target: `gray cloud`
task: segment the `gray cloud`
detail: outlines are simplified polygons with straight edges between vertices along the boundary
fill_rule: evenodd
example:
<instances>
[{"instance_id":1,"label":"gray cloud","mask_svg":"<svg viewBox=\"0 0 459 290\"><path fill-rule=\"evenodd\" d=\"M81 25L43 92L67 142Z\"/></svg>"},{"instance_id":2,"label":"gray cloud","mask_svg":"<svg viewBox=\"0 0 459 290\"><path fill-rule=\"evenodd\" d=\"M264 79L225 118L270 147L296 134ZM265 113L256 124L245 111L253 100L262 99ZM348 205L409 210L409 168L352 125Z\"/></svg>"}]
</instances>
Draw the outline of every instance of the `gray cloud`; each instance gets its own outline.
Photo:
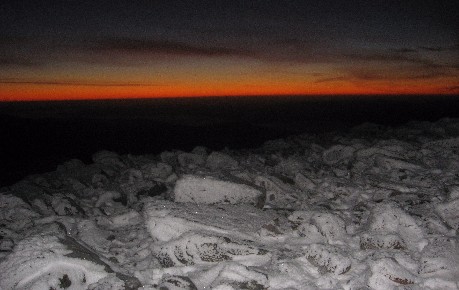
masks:
<instances>
[{"instance_id":1,"label":"gray cloud","mask_svg":"<svg viewBox=\"0 0 459 290\"><path fill-rule=\"evenodd\" d=\"M422 46L418 48L425 51L436 52L455 51L459 50L459 43L458 45L445 47L438 46L436 47L432 47Z\"/></svg>"},{"instance_id":2,"label":"gray cloud","mask_svg":"<svg viewBox=\"0 0 459 290\"><path fill-rule=\"evenodd\" d=\"M40 62L29 58L13 57L3 57L1 58L0 59L0 68L17 67L29 67L27 68L34 67L38 67L43 65L44 64Z\"/></svg>"},{"instance_id":3,"label":"gray cloud","mask_svg":"<svg viewBox=\"0 0 459 290\"><path fill-rule=\"evenodd\" d=\"M401 49L396 49L392 50L393 52L398 53L413 53L417 52L417 50L409 48L399 48Z\"/></svg>"},{"instance_id":4,"label":"gray cloud","mask_svg":"<svg viewBox=\"0 0 459 290\"><path fill-rule=\"evenodd\" d=\"M75 86L82 86L105 87L140 87L149 86L151 87L164 86L164 84L140 83L128 83L130 82L122 83L98 82L97 83L93 82L77 81L70 81L36 80L31 80L9 79L0 79L0 84L22 84L45 85L51 85L66 86L70 85Z\"/></svg>"},{"instance_id":5,"label":"gray cloud","mask_svg":"<svg viewBox=\"0 0 459 290\"><path fill-rule=\"evenodd\" d=\"M419 80L436 79L442 77L454 76L454 74L442 71L432 70L433 71L425 70L421 71L408 69L395 71L387 70L373 70L365 68L357 69L351 69L347 70L348 79L351 80L377 81L382 80Z\"/></svg>"},{"instance_id":6,"label":"gray cloud","mask_svg":"<svg viewBox=\"0 0 459 290\"><path fill-rule=\"evenodd\" d=\"M422 58L418 56L410 56L403 53L364 53L360 54L356 53L350 54L344 54L345 58L352 60L370 61L385 62L389 63L403 62L411 63L428 67L435 68L439 68L444 67L444 65L438 64L430 60Z\"/></svg>"},{"instance_id":7,"label":"gray cloud","mask_svg":"<svg viewBox=\"0 0 459 290\"><path fill-rule=\"evenodd\" d=\"M345 81L349 79L343 76L339 76L341 77L336 77L324 78L320 79L314 82L317 83L324 83L328 82Z\"/></svg>"},{"instance_id":8,"label":"gray cloud","mask_svg":"<svg viewBox=\"0 0 459 290\"><path fill-rule=\"evenodd\" d=\"M161 54L185 56L201 56L208 57L231 56L246 56L251 55L249 51L240 50L222 47L202 46L197 46L188 44L181 42L154 40L144 40L129 38L110 38L112 39L101 40L96 43L95 50L108 51L120 51L128 53L142 53Z\"/></svg>"}]
</instances>

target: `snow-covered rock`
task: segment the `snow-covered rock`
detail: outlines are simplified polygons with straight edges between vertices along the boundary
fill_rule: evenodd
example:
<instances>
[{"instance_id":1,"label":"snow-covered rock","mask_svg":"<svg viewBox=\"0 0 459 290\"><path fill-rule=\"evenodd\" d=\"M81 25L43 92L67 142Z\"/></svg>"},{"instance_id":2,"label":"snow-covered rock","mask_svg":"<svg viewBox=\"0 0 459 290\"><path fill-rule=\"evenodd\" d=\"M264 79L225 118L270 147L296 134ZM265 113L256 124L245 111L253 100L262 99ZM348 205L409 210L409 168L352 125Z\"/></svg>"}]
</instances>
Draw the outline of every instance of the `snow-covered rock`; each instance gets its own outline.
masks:
<instances>
[{"instance_id":1,"label":"snow-covered rock","mask_svg":"<svg viewBox=\"0 0 459 290\"><path fill-rule=\"evenodd\" d=\"M221 235L243 239L249 239L253 240L258 238L257 232L272 221L272 215L268 212L249 205L216 205L175 203L167 201L155 201L146 203L144 207L144 216L147 228L150 234L153 238L163 242L178 238L182 235L189 232L207 232L216 235Z\"/></svg>"},{"instance_id":2,"label":"snow-covered rock","mask_svg":"<svg viewBox=\"0 0 459 290\"><path fill-rule=\"evenodd\" d=\"M373 289L379 290L388 289L397 289L397 287L402 287L406 285L410 286L414 286L418 281L417 277L412 273L398 263L393 259L388 258L384 258L376 261L371 264L371 269L372 275L368 278L369 286Z\"/></svg>"},{"instance_id":3,"label":"snow-covered rock","mask_svg":"<svg viewBox=\"0 0 459 290\"><path fill-rule=\"evenodd\" d=\"M327 246L319 244L311 244L303 247L307 260L313 265L318 268L318 271L323 274L324 273L332 273L336 275L340 275L344 274L350 270L352 264L351 260L343 251L336 247Z\"/></svg>"},{"instance_id":4,"label":"snow-covered rock","mask_svg":"<svg viewBox=\"0 0 459 290\"><path fill-rule=\"evenodd\" d=\"M254 265L267 263L270 259L269 253L265 250L259 248L247 241L237 240L220 235L213 235L192 232L181 235L176 239L152 246L152 253L159 261L163 267L168 267L185 266L214 263L233 260L245 265Z\"/></svg>"},{"instance_id":5,"label":"snow-covered rock","mask_svg":"<svg viewBox=\"0 0 459 290\"><path fill-rule=\"evenodd\" d=\"M445 221L449 226L455 230L459 230L459 198L458 198L447 201L448 202L442 203L441 203L436 206L436 209L438 213Z\"/></svg>"},{"instance_id":6,"label":"snow-covered rock","mask_svg":"<svg viewBox=\"0 0 459 290\"><path fill-rule=\"evenodd\" d=\"M0 289L48 289L52 288L57 289L83 289L103 278L108 276L104 266L85 260L65 256L73 252L60 242L57 237L47 236L36 236L22 240L15 248L13 253L0 263Z\"/></svg>"},{"instance_id":7,"label":"snow-covered rock","mask_svg":"<svg viewBox=\"0 0 459 290\"><path fill-rule=\"evenodd\" d=\"M172 194L172 198L175 202L188 203L215 204L251 204L260 207L264 206L265 193L255 185L251 185L234 180L223 180L210 176L184 175L176 183Z\"/></svg>"},{"instance_id":8,"label":"snow-covered rock","mask_svg":"<svg viewBox=\"0 0 459 290\"><path fill-rule=\"evenodd\" d=\"M424 232L417 224L413 217L393 204L388 203L379 205L373 210L373 213L369 227L370 231L377 235L397 235L401 237L405 245L412 250L422 250L427 243L424 237Z\"/></svg>"}]
</instances>

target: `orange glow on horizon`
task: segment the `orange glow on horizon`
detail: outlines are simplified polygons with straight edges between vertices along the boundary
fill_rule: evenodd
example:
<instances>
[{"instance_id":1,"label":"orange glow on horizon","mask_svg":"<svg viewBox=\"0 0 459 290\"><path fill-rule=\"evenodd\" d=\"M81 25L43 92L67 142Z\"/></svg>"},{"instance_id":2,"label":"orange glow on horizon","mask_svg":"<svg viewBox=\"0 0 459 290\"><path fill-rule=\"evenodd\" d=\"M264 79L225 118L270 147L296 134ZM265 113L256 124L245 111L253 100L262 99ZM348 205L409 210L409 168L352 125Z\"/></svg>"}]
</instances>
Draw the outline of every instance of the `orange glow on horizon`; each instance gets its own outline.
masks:
<instances>
[{"instance_id":1,"label":"orange glow on horizon","mask_svg":"<svg viewBox=\"0 0 459 290\"><path fill-rule=\"evenodd\" d=\"M212 84L171 86L116 86L66 85L40 84L2 84L0 88L0 101L78 100L95 99L152 98L214 96L239 96L306 95L424 95L452 95L457 94L457 90L445 91L441 85L428 83L404 85L383 83L359 84L349 82L321 84L313 83L288 83L284 85L276 84L234 84L230 83L223 85Z\"/></svg>"}]
</instances>

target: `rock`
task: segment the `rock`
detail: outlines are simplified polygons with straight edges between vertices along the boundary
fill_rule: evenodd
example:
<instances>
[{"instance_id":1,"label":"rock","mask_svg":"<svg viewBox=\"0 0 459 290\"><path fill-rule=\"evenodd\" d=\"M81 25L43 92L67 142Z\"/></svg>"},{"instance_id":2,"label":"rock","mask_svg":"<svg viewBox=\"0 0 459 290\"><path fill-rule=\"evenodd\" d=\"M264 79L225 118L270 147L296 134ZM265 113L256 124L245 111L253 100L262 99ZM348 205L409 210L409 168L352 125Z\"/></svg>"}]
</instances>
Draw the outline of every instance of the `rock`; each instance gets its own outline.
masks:
<instances>
[{"instance_id":1,"label":"rock","mask_svg":"<svg viewBox=\"0 0 459 290\"><path fill-rule=\"evenodd\" d=\"M376 261L371 264L371 270L372 274L368 280L368 285L374 289L394 289L398 286L409 285L414 285L417 281L416 277L405 268L400 265L395 259L384 258Z\"/></svg>"},{"instance_id":2,"label":"rock","mask_svg":"<svg viewBox=\"0 0 459 290\"><path fill-rule=\"evenodd\" d=\"M141 192L147 191L157 183L154 181L144 179L142 171L134 168L130 168L122 172L122 173L118 181L119 183L119 188L124 198L126 198L127 204L130 205L136 202L138 198L137 195Z\"/></svg>"},{"instance_id":3,"label":"rock","mask_svg":"<svg viewBox=\"0 0 459 290\"><path fill-rule=\"evenodd\" d=\"M254 185L252 186L244 183L240 183L228 180L223 180L210 176L184 175L176 182L172 195L172 199L176 202L189 203L214 204L250 204L261 208L264 204L265 196L263 190Z\"/></svg>"},{"instance_id":4,"label":"rock","mask_svg":"<svg viewBox=\"0 0 459 290\"><path fill-rule=\"evenodd\" d=\"M3 258L3 254L7 252L11 252L13 249L14 245L14 241L11 239L5 238L3 234L4 230L5 229L0 228L0 234L2 237L2 239L0 239L0 259Z\"/></svg>"},{"instance_id":5,"label":"rock","mask_svg":"<svg viewBox=\"0 0 459 290\"><path fill-rule=\"evenodd\" d=\"M294 225L300 236L304 237L311 242L317 242L322 241L331 244L342 244L347 241L348 237L345 228L345 222L337 215L332 213L315 211L294 211L288 218L290 222Z\"/></svg>"},{"instance_id":6,"label":"rock","mask_svg":"<svg viewBox=\"0 0 459 290\"><path fill-rule=\"evenodd\" d=\"M458 231L459 227L459 165L458 146L459 120L429 124L408 125L401 129L373 130L372 136L351 136L337 133L306 135L267 143L264 149L214 152L198 147L188 154L177 150L147 157L118 155L112 152L102 151L94 155L94 164L86 165L75 159L61 165L55 172L31 176L11 186L0 188L0 289L68 289L115 290L137 289L143 284L145 289L252 289L458 289L459 261Z\"/></svg>"},{"instance_id":7,"label":"rock","mask_svg":"<svg viewBox=\"0 0 459 290\"><path fill-rule=\"evenodd\" d=\"M364 148L362 148L356 151L355 153L356 159L363 161L367 161L374 159L375 156L384 156L401 159L404 155L401 153L395 150L390 150L390 148L382 148L374 146L370 147Z\"/></svg>"},{"instance_id":8,"label":"rock","mask_svg":"<svg viewBox=\"0 0 459 290\"><path fill-rule=\"evenodd\" d=\"M336 145L323 152L323 162L329 165L333 165L340 162L347 161L353 156L355 149L350 146Z\"/></svg>"},{"instance_id":9,"label":"rock","mask_svg":"<svg viewBox=\"0 0 459 290\"><path fill-rule=\"evenodd\" d=\"M344 254L339 248L327 245L317 244L311 244L303 247L307 260L313 265L318 268L320 273L332 273L336 275L346 274L351 268L351 259Z\"/></svg>"},{"instance_id":10,"label":"rock","mask_svg":"<svg viewBox=\"0 0 459 290\"><path fill-rule=\"evenodd\" d=\"M230 262L225 264L221 264L208 272L214 272L218 275L210 285L212 289L236 289L259 290L269 289L269 284L268 279L266 275L253 269L250 269L247 267L238 263Z\"/></svg>"},{"instance_id":11,"label":"rock","mask_svg":"<svg viewBox=\"0 0 459 290\"><path fill-rule=\"evenodd\" d=\"M58 165L56 171L61 172L73 172L78 171L84 168L85 166L85 165L82 160L76 159L72 159L68 161L67 161L60 165Z\"/></svg>"},{"instance_id":12,"label":"rock","mask_svg":"<svg viewBox=\"0 0 459 290\"><path fill-rule=\"evenodd\" d=\"M36 198L39 198L47 193L45 189L38 185L30 181L31 180L24 179L15 184L14 184L10 187L8 192L22 200L22 201L29 202ZM84 184L81 188L85 188ZM9 204L5 204L5 206L7 205Z\"/></svg>"},{"instance_id":13,"label":"rock","mask_svg":"<svg viewBox=\"0 0 459 290\"><path fill-rule=\"evenodd\" d=\"M86 262L92 263L98 266L102 266L105 272L103 278L107 277L111 273L115 274L116 277L124 282L124 290L136 290L141 287L141 283L136 277L130 276L113 269L110 265L103 261L97 254L97 253L79 243L78 241L68 235L58 241L71 251L63 256L67 258L71 258L78 261L79 260ZM115 265L115 269L119 269L119 265ZM90 274L93 275L93 273Z\"/></svg>"},{"instance_id":14,"label":"rock","mask_svg":"<svg viewBox=\"0 0 459 290\"><path fill-rule=\"evenodd\" d=\"M311 219L311 223L316 226L320 234L324 236L329 244L342 244L347 238L347 234L345 228L345 224L344 220L337 215L332 213L326 212L317 212L312 215Z\"/></svg>"},{"instance_id":15,"label":"rock","mask_svg":"<svg viewBox=\"0 0 459 290\"><path fill-rule=\"evenodd\" d=\"M206 166L212 170L213 171L223 169L228 169L235 168L238 166L238 162L230 156L224 153L213 151L207 158L206 162Z\"/></svg>"},{"instance_id":16,"label":"rock","mask_svg":"<svg viewBox=\"0 0 459 290\"><path fill-rule=\"evenodd\" d=\"M140 183L144 181L144 179L142 171L134 168L130 168L122 172L118 182L122 184L129 184L131 185Z\"/></svg>"},{"instance_id":17,"label":"rock","mask_svg":"<svg viewBox=\"0 0 459 290\"><path fill-rule=\"evenodd\" d=\"M208 149L206 147L202 146L196 146L196 147L192 149L191 153L203 156L203 157L207 157L208 153Z\"/></svg>"},{"instance_id":18,"label":"rock","mask_svg":"<svg viewBox=\"0 0 459 290\"><path fill-rule=\"evenodd\" d=\"M174 168L179 165L178 162L177 156L178 154L177 152L165 151L161 153L160 154L160 158L162 162L174 167Z\"/></svg>"},{"instance_id":19,"label":"rock","mask_svg":"<svg viewBox=\"0 0 459 290\"><path fill-rule=\"evenodd\" d=\"M205 157L201 155L192 153L180 153L177 157L179 163L182 168L195 168L202 165L206 163Z\"/></svg>"},{"instance_id":20,"label":"rock","mask_svg":"<svg viewBox=\"0 0 459 290\"><path fill-rule=\"evenodd\" d=\"M272 215L268 212L249 205L205 205L189 203L187 204L175 203L168 201L161 201L157 200L155 201L146 203L144 207L144 217L147 229L153 239L165 242L178 238L182 235L189 232L205 232L237 239L255 240L260 237L257 232L272 221Z\"/></svg>"},{"instance_id":21,"label":"rock","mask_svg":"<svg viewBox=\"0 0 459 290\"><path fill-rule=\"evenodd\" d=\"M30 205L20 198L14 195L8 194L0 194L0 221L20 221L20 219L34 219L41 216L33 210Z\"/></svg>"},{"instance_id":22,"label":"rock","mask_svg":"<svg viewBox=\"0 0 459 290\"><path fill-rule=\"evenodd\" d=\"M280 230L277 218L269 223L264 225L263 226L259 231L260 236L265 237L273 237L283 235L283 232Z\"/></svg>"},{"instance_id":23,"label":"rock","mask_svg":"<svg viewBox=\"0 0 459 290\"><path fill-rule=\"evenodd\" d=\"M459 137L454 137L456 138L443 139L437 140L430 142L425 143L422 148L425 148L430 149L435 151L454 150L458 150L459 148Z\"/></svg>"},{"instance_id":24,"label":"rock","mask_svg":"<svg viewBox=\"0 0 459 290\"><path fill-rule=\"evenodd\" d=\"M418 226L413 217L393 204L389 203L385 203L379 205L373 209L371 220L369 227L370 232L373 232L379 235L397 235L401 237L408 249L416 251L421 250L426 244L423 230Z\"/></svg>"},{"instance_id":25,"label":"rock","mask_svg":"<svg viewBox=\"0 0 459 290\"><path fill-rule=\"evenodd\" d=\"M54 195L51 200L51 206L55 213L61 216L69 215L84 214L84 210L75 200L70 197L64 195L58 194L60 195Z\"/></svg>"},{"instance_id":26,"label":"rock","mask_svg":"<svg viewBox=\"0 0 459 290\"><path fill-rule=\"evenodd\" d=\"M424 249L420 261L419 274L424 278L435 277L453 281L459 277L459 267L458 263L459 259L459 246L456 238L441 236L430 240L429 244Z\"/></svg>"},{"instance_id":27,"label":"rock","mask_svg":"<svg viewBox=\"0 0 459 290\"><path fill-rule=\"evenodd\" d=\"M76 223L74 232L75 232L74 236L80 240L86 245L90 247L94 250L102 252L108 252L108 248L111 246L107 239L111 235L110 231L98 226L95 221L86 219L80 221Z\"/></svg>"},{"instance_id":28,"label":"rock","mask_svg":"<svg viewBox=\"0 0 459 290\"><path fill-rule=\"evenodd\" d=\"M95 204L96 207L100 207L106 204L110 204L114 202L114 199L118 199L121 198L121 194L117 191L101 191L101 193L96 203Z\"/></svg>"},{"instance_id":29,"label":"rock","mask_svg":"<svg viewBox=\"0 0 459 290\"><path fill-rule=\"evenodd\" d=\"M163 180L167 179L173 172L173 170L172 166L166 163L160 162L156 163L152 163L142 166L141 170L145 179L148 180L154 180L158 179Z\"/></svg>"},{"instance_id":30,"label":"rock","mask_svg":"<svg viewBox=\"0 0 459 290\"><path fill-rule=\"evenodd\" d=\"M117 277L114 273L110 273L105 277L101 279L96 282L89 285L87 290L125 290L129 289L126 286L124 281Z\"/></svg>"},{"instance_id":31,"label":"rock","mask_svg":"<svg viewBox=\"0 0 459 290\"><path fill-rule=\"evenodd\" d=\"M400 159L397 159L389 157L382 155L376 155L375 158L375 162L377 166L385 170L399 170L418 171L422 170L422 167L416 164L411 163Z\"/></svg>"},{"instance_id":32,"label":"rock","mask_svg":"<svg viewBox=\"0 0 459 290\"><path fill-rule=\"evenodd\" d=\"M267 262L270 258L268 252L253 245L251 245L246 241L239 241L224 236L220 236L198 233L186 233L178 238L161 244L156 244L152 246L152 253L159 261L162 267L168 267L185 266L214 263L232 260L236 260L240 263L251 265L256 264L261 260L262 264Z\"/></svg>"},{"instance_id":33,"label":"rock","mask_svg":"<svg viewBox=\"0 0 459 290\"><path fill-rule=\"evenodd\" d=\"M452 201L452 200L457 199L459 199L459 185L453 185L448 188L448 199Z\"/></svg>"},{"instance_id":34,"label":"rock","mask_svg":"<svg viewBox=\"0 0 459 290\"><path fill-rule=\"evenodd\" d=\"M459 228L459 198L455 199L454 199L447 202L436 205L436 210L437 212L452 229L458 230Z\"/></svg>"},{"instance_id":35,"label":"rock","mask_svg":"<svg viewBox=\"0 0 459 290\"><path fill-rule=\"evenodd\" d=\"M106 175L100 173L96 173L92 176L91 180L91 184L96 188L102 188L108 184L109 182L109 181Z\"/></svg>"},{"instance_id":36,"label":"rock","mask_svg":"<svg viewBox=\"0 0 459 290\"><path fill-rule=\"evenodd\" d=\"M122 168L126 166L121 160L120 156L116 153L115 152L107 151L103 150L105 151L100 151L96 153L92 156L93 163L97 163L110 166L118 167Z\"/></svg>"},{"instance_id":37,"label":"rock","mask_svg":"<svg viewBox=\"0 0 459 290\"><path fill-rule=\"evenodd\" d=\"M25 239L18 243L13 253L6 258L0 265L0 288L5 289L48 289L52 287L56 289L64 288L65 285L81 289L85 289L91 284L103 278L108 274L103 265L93 263L92 261L68 257L64 255L73 252L59 241L58 237L44 236L38 235L33 237Z\"/></svg>"},{"instance_id":38,"label":"rock","mask_svg":"<svg viewBox=\"0 0 459 290\"><path fill-rule=\"evenodd\" d=\"M191 279L185 276L170 275L166 275L168 276L163 277L160 282L158 286L158 289L163 290L198 290L198 289Z\"/></svg>"},{"instance_id":39,"label":"rock","mask_svg":"<svg viewBox=\"0 0 459 290\"><path fill-rule=\"evenodd\" d=\"M277 163L274 167L274 171L278 173L287 175L288 176L293 176L298 172L302 171L305 167L305 162L299 158L293 156L286 159L282 158L279 163Z\"/></svg>"},{"instance_id":40,"label":"rock","mask_svg":"<svg viewBox=\"0 0 459 290\"><path fill-rule=\"evenodd\" d=\"M117 228L136 225L141 223L143 221L141 215L137 212L133 210L128 211L128 212L116 215L111 216L107 219L111 222L109 224L111 228Z\"/></svg>"},{"instance_id":41,"label":"rock","mask_svg":"<svg viewBox=\"0 0 459 290\"><path fill-rule=\"evenodd\" d=\"M138 194L139 195L144 195L152 197L161 195L162 194L166 192L167 192L168 188L164 183L156 182L158 183L154 183L150 188L146 188L139 191Z\"/></svg>"},{"instance_id":42,"label":"rock","mask_svg":"<svg viewBox=\"0 0 459 290\"><path fill-rule=\"evenodd\" d=\"M295 184L300 190L305 191L312 191L316 189L316 185L311 179L307 177L303 174L298 172L295 176L294 180Z\"/></svg>"},{"instance_id":43,"label":"rock","mask_svg":"<svg viewBox=\"0 0 459 290\"><path fill-rule=\"evenodd\" d=\"M273 176L258 176L254 179L254 183L259 186L265 190L266 194L265 206L269 207L282 208L289 208L293 206L299 199L298 194L290 184L286 184L279 179Z\"/></svg>"},{"instance_id":44,"label":"rock","mask_svg":"<svg viewBox=\"0 0 459 290\"><path fill-rule=\"evenodd\" d=\"M263 144L262 149L267 152L273 152L288 151L290 148L291 150L291 144L286 141L287 140L281 139L274 139L276 140L271 140L267 141Z\"/></svg>"},{"instance_id":45,"label":"rock","mask_svg":"<svg viewBox=\"0 0 459 290\"><path fill-rule=\"evenodd\" d=\"M402 238L396 234L385 234L381 235L373 233L374 234L365 233L360 238L360 248L364 250L390 249L397 250L406 250L406 245Z\"/></svg>"}]
</instances>

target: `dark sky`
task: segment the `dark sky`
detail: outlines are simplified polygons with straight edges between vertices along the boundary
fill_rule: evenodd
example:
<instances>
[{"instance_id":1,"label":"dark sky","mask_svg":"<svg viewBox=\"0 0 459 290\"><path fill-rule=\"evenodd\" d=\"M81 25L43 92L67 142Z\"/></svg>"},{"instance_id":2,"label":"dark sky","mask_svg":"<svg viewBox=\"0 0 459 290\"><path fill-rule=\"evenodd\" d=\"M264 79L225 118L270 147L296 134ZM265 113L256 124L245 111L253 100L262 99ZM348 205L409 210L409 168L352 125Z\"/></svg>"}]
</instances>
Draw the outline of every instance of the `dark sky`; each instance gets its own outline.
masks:
<instances>
[{"instance_id":1,"label":"dark sky","mask_svg":"<svg viewBox=\"0 0 459 290\"><path fill-rule=\"evenodd\" d=\"M70 98L143 97L168 96L279 94L340 94L431 93L446 94L459 92L459 71L458 8L454 1L200 1L17 1L0 2L0 100L42 98L47 99Z\"/></svg>"}]
</instances>

